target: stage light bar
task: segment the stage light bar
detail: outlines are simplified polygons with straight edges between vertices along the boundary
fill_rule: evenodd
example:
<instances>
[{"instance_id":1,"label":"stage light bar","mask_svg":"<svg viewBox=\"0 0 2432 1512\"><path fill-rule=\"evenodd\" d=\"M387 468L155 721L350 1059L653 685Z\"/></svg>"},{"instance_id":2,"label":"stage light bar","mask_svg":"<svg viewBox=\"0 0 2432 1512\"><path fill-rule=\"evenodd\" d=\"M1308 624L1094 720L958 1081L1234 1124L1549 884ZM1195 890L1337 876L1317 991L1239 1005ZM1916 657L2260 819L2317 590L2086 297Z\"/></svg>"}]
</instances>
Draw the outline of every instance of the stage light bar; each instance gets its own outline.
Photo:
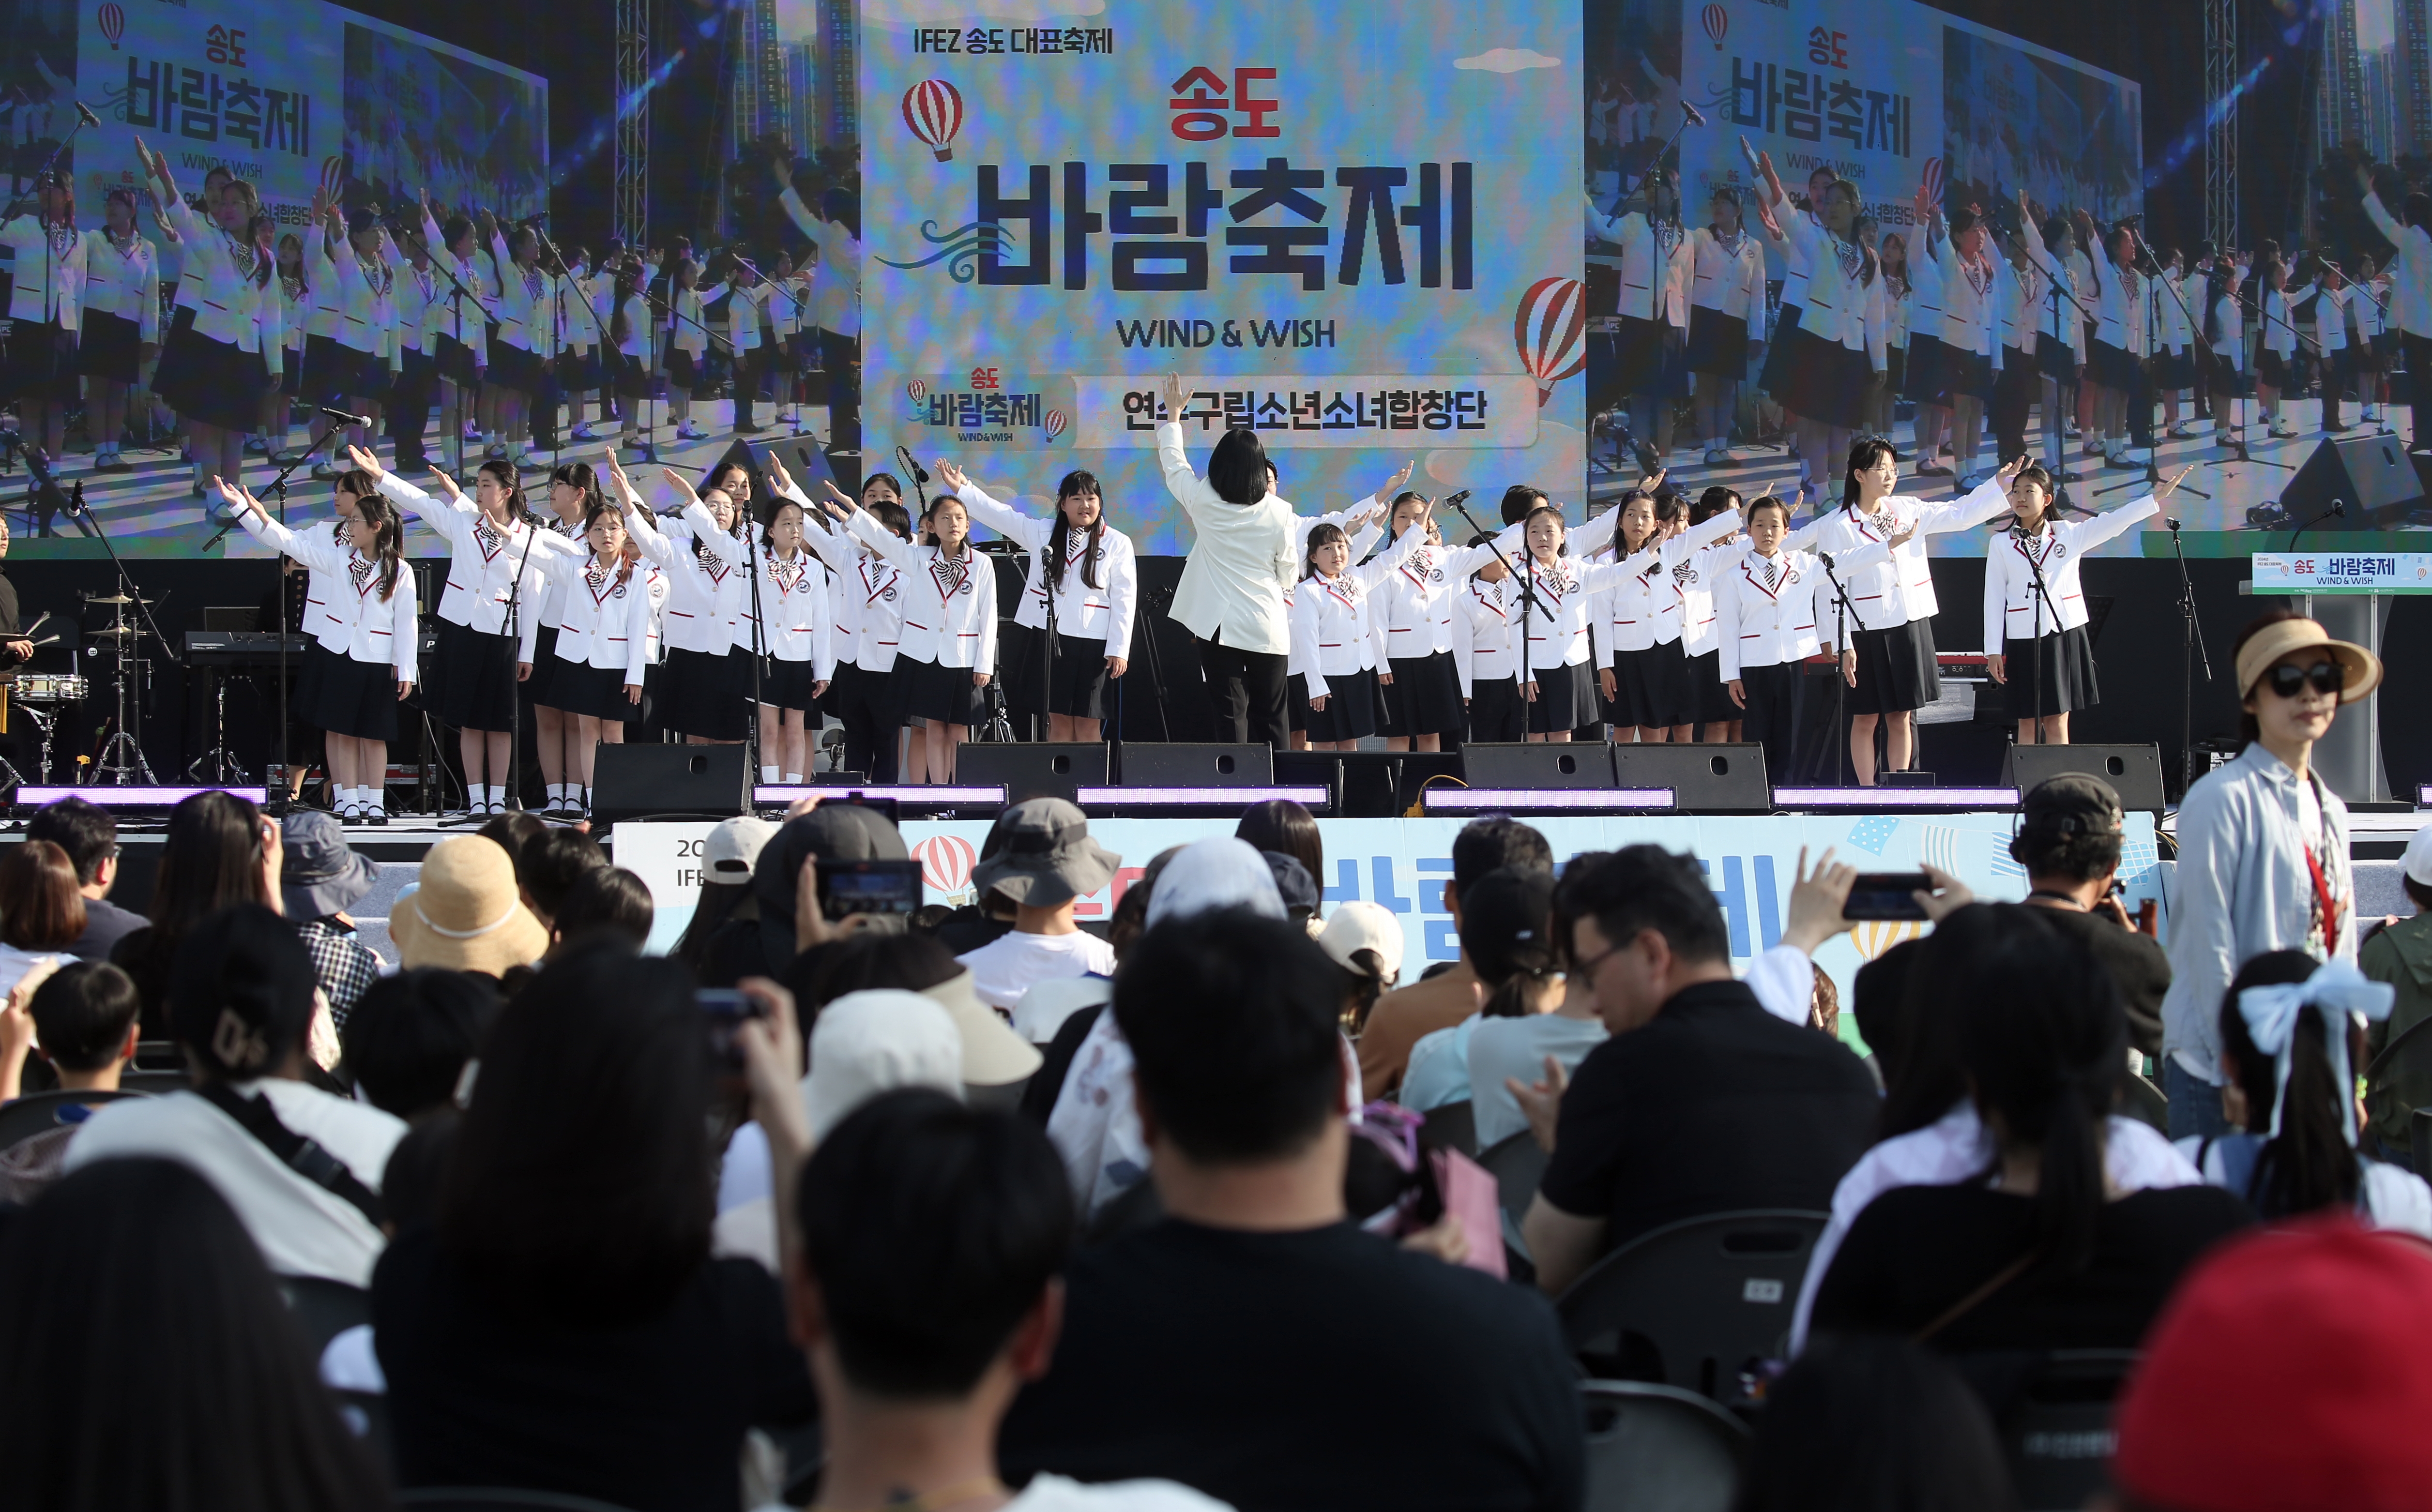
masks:
<instances>
[{"instance_id":1,"label":"stage light bar","mask_svg":"<svg viewBox=\"0 0 2432 1512\"><path fill-rule=\"evenodd\" d=\"M2016 787L1920 787L1881 786L1873 787L1776 787L1771 792L1776 808L1793 810L1889 810L2015 809L2021 799Z\"/></svg>"},{"instance_id":2,"label":"stage light bar","mask_svg":"<svg viewBox=\"0 0 2432 1512\"><path fill-rule=\"evenodd\" d=\"M70 798L77 798L105 808L168 808L194 795L209 792L225 792L260 805L268 801L265 786L139 786L135 785L41 786L26 784L17 788L12 801L18 805L39 807Z\"/></svg>"},{"instance_id":3,"label":"stage light bar","mask_svg":"<svg viewBox=\"0 0 2432 1512\"><path fill-rule=\"evenodd\" d=\"M758 784L752 790L755 806L784 807L803 797L831 799L855 796L892 800L907 806L952 807L1003 806L1007 798L1005 785L851 785Z\"/></svg>"},{"instance_id":4,"label":"stage light bar","mask_svg":"<svg viewBox=\"0 0 2432 1512\"><path fill-rule=\"evenodd\" d=\"M1490 789L1436 787L1426 789L1421 797L1427 813L1472 814L1484 812L1527 813L1629 813L1670 810L1676 805L1675 792L1672 788L1519 789Z\"/></svg>"},{"instance_id":5,"label":"stage light bar","mask_svg":"<svg viewBox=\"0 0 2432 1512\"><path fill-rule=\"evenodd\" d=\"M1264 786L1199 786L1188 787L1086 786L1077 788L1077 803L1086 808L1113 806L1212 809L1236 811L1257 803L1276 800L1294 802L1312 809L1330 807L1331 791L1324 784Z\"/></svg>"},{"instance_id":6,"label":"stage light bar","mask_svg":"<svg viewBox=\"0 0 2432 1512\"><path fill-rule=\"evenodd\" d=\"M2424 784L2420 786L2417 801L2417 808L2432 808L2432 784Z\"/></svg>"}]
</instances>

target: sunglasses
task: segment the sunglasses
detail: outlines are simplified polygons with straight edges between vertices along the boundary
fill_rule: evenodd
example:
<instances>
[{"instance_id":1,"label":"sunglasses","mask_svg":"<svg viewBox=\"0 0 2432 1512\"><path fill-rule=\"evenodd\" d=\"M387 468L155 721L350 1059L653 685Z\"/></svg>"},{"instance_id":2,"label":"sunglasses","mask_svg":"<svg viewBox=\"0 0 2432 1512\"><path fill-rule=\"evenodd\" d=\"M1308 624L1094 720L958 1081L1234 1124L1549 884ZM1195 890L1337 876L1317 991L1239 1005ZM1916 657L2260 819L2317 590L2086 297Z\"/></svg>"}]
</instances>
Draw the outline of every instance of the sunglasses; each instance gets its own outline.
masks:
<instances>
[{"instance_id":1,"label":"sunglasses","mask_svg":"<svg viewBox=\"0 0 2432 1512\"><path fill-rule=\"evenodd\" d=\"M2343 688L2347 672L2338 662L2325 660L2305 667L2286 664L2275 664L2266 675L2265 683L2275 696L2284 699L2292 699L2299 697L2305 685L2309 683L2318 694L2336 695Z\"/></svg>"}]
</instances>

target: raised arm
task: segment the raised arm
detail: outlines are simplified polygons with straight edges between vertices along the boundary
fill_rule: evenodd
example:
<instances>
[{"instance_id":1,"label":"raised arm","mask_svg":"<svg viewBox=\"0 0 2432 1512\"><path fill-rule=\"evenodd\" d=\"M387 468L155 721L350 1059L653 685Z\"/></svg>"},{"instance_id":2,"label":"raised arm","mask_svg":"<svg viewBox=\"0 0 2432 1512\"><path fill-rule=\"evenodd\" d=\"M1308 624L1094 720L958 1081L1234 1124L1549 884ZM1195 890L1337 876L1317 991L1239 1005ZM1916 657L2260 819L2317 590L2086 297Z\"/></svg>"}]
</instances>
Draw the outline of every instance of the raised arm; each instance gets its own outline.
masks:
<instances>
[{"instance_id":1,"label":"raised arm","mask_svg":"<svg viewBox=\"0 0 2432 1512\"><path fill-rule=\"evenodd\" d=\"M1995 475L1961 499L1921 505L1917 527L1923 534L1942 533L1972 528L2001 514L2009 508L2008 492L2010 481L2026 463L2023 454L2004 464Z\"/></svg>"},{"instance_id":2,"label":"raised arm","mask_svg":"<svg viewBox=\"0 0 2432 1512\"><path fill-rule=\"evenodd\" d=\"M972 519L1028 550L1041 550L1054 538L1055 521L1039 519L1023 514L989 495L951 461L940 460L937 464L939 479L965 506Z\"/></svg>"},{"instance_id":3,"label":"raised arm","mask_svg":"<svg viewBox=\"0 0 2432 1512\"><path fill-rule=\"evenodd\" d=\"M318 530L298 534L271 517L260 501L240 485L233 485L214 475L212 483L236 522L253 537L281 554L324 572L344 572L348 549L338 546Z\"/></svg>"},{"instance_id":4,"label":"raised arm","mask_svg":"<svg viewBox=\"0 0 2432 1512\"><path fill-rule=\"evenodd\" d=\"M617 460L613 445L607 448L602 462L611 485L607 495L617 501L630 538L646 560L664 569L673 564L678 547L660 528L654 512L645 504Z\"/></svg>"},{"instance_id":5,"label":"raised arm","mask_svg":"<svg viewBox=\"0 0 2432 1512\"><path fill-rule=\"evenodd\" d=\"M718 527L715 516L681 473L672 468L662 468L663 478L684 499L682 517L701 547L722 567L730 570L752 567L749 538L737 539L733 533Z\"/></svg>"},{"instance_id":6,"label":"raised arm","mask_svg":"<svg viewBox=\"0 0 2432 1512\"><path fill-rule=\"evenodd\" d=\"M883 559L907 574L919 570L916 550L912 544L896 536L865 510L856 510L845 523L846 529Z\"/></svg>"}]
</instances>

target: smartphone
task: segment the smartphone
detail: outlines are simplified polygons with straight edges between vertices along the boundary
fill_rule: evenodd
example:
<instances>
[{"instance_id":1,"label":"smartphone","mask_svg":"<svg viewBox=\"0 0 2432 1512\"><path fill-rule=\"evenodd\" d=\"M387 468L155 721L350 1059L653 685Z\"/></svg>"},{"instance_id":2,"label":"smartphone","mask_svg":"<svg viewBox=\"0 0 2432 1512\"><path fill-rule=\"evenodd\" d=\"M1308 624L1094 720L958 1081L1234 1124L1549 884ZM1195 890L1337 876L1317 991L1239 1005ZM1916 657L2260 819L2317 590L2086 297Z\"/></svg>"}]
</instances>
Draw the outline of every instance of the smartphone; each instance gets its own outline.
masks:
<instances>
[{"instance_id":1,"label":"smartphone","mask_svg":"<svg viewBox=\"0 0 2432 1512\"><path fill-rule=\"evenodd\" d=\"M1913 895L1933 890L1933 884L1923 872L1904 873L1862 873L1856 878L1844 907L1844 918L1855 921L1883 920L1924 920L1928 916Z\"/></svg>"},{"instance_id":2,"label":"smartphone","mask_svg":"<svg viewBox=\"0 0 2432 1512\"><path fill-rule=\"evenodd\" d=\"M845 862L819 861L818 867L821 908L825 917L834 922L853 914L907 916L921 907L923 893L921 864L919 860L872 860Z\"/></svg>"},{"instance_id":3,"label":"smartphone","mask_svg":"<svg viewBox=\"0 0 2432 1512\"><path fill-rule=\"evenodd\" d=\"M765 1005L735 989L703 989L696 990L695 1000L706 1028L710 1050L715 1064L729 1073L740 1073L744 1066L743 1056L735 1039L735 1032L744 1021L766 1016Z\"/></svg>"}]
</instances>

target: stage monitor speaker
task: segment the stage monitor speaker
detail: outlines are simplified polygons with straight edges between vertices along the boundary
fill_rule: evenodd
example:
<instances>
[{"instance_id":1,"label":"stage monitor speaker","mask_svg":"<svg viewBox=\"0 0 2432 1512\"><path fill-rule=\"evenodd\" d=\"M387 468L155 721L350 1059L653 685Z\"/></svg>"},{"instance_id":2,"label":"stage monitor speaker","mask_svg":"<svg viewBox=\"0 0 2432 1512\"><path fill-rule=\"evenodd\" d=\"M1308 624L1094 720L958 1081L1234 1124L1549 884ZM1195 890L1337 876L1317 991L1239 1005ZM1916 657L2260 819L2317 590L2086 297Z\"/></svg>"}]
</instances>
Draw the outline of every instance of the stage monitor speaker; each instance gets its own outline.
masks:
<instances>
[{"instance_id":1,"label":"stage monitor speaker","mask_svg":"<svg viewBox=\"0 0 2432 1512\"><path fill-rule=\"evenodd\" d=\"M1682 813L1770 813L1772 801L1762 745L1755 743L1717 743L1714 744L1615 744L1612 748L1617 786L1624 788L1672 788L1676 808Z\"/></svg>"},{"instance_id":2,"label":"stage monitor speaker","mask_svg":"<svg viewBox=\"0 0 2432 1512\"><path fill-rule=\"evenodd\" d=\"M2300 523L2313 521L2306 529L2320 531L2370 530L2393 528L2424 504L2425 488L2409 458L2405 439L2397 434L2323 438L2284 489L2280 499L2293 529ZM2343 505L2343 513L2322 518L2336 499Z\"/></svg>"},{"instance_id":3,"label":"stage monitor speaker","mask_svg":"<svg viewBox=\"0 0 2432 1512\"><path fill-rule=\"evenodd\" d=\"M601 745L596 753L592 809L595 821L607 824L659 815L731 817L749 812L749 749L741 744L704 746L656 744Z\"/></svg>"},{"instance_id":4,"label":"stage monitor speaker","mask_svg":"<svg viewBox=\"0 0 2432 1512\"><path fill-rule=\"evenodd\" d=\"M1127 743L1123 748L1123 785L1129 787L1197 787L1272 786L1275 782L1274 750L1267 744Z\"/></svg>"},{"instance_id":5,"label":"stage monitor speaker","mask_svg":"<svg viewBox=\"0 0 2432 1512\"><path fill-rule=\"evenodd\" d=\"M1463 781L1474 789L1557 789L1609 788L1614 786L1611 747L1583 743L1468 743L1461 748Z\"/></svg>"},{"instance_id":6,"label":"stage monitor speaker","mask_svg":"<svg viewBox=\"0 0 2432 1512\"><path fill-rule=\"evenodd\" d=\"M1105 786L1108 781L1108 746L1101 743L969 743L957 748L955 779L958 783L1005 785L1008 804L1039 797L1056 797L1074 801L1080 786Z\"/></svg>"},{"instance_id":7,"label":"stage monitor speaker","mask_svg":"<svg viewBox=\"0 0 2432 1512\"><path fill-rule=\"evenodd\" d=\"M2003 766L2003 785L2016 787L2021 795L2053 777L2073 772L2103 780L2117 791L2124 810L2160 813L2165 807L2163 773L2157 744L2011 745Z\"/></svg>"}]
</instances>

